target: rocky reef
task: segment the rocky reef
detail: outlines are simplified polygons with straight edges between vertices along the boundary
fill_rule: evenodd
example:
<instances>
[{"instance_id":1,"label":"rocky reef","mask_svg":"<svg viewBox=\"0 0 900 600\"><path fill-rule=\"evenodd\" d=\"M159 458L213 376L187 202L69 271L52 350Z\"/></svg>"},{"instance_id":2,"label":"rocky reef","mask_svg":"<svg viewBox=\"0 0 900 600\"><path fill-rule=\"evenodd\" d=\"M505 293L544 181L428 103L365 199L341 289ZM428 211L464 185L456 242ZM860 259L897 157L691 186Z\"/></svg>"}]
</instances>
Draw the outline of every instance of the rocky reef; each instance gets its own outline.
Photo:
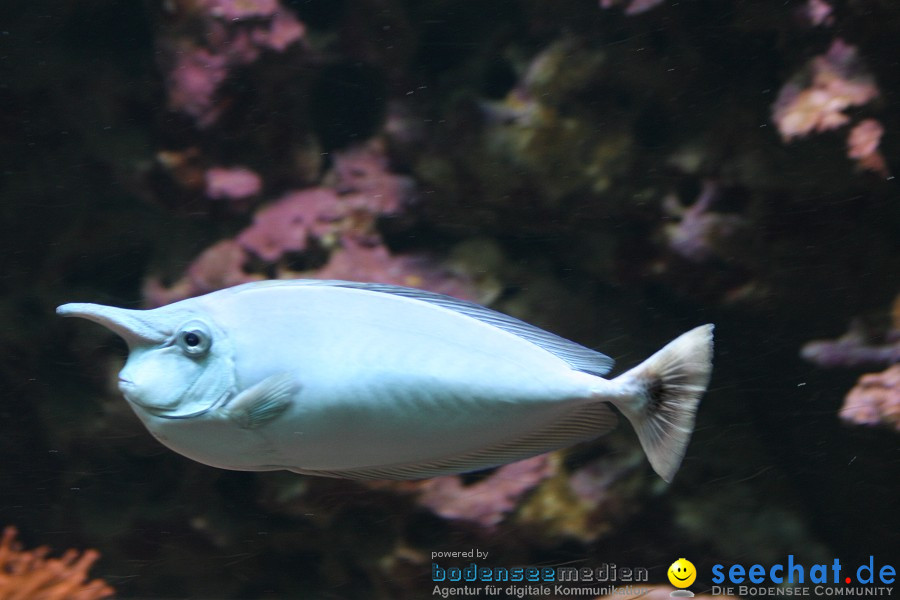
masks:
<instances>
[{"instance_id":1,"label":"rocky reef","mask_svg":"<svg viewBox=\"0 0 900 600\"><path fill-rule=\"evenodd\" d=\"M712 564L898 555L896 501L900 304L897 300L899 205L896 190L899 81L892 49L900 27L900 6L892 0L695 1L576 0L204 0L55 2L40 0L10 7L0 34L0 158L4 235L0 237L0 374L8 394L0 409L0 508L25 536L56 547L96 547L104 558L93 567L123 597L420 598L431 593L433 553L480 549L488 566L613 564L649 567L653 594L666 595L666 566L684 555L698 567L697 594L709 590ZM147 434L115 389L123 348L100 330L54 319L53 307L71 300L150 308L247 281L297 277L364 280L420 287L485 304L615 357L619 374L695 324L717 323L715 373L686 459L672 486L654 477L628 425L594 442L484 472L413 482L360 482L213 470L166 451ZM72 564L91 567L93 553Z\"/></svg>"}]
</instances>

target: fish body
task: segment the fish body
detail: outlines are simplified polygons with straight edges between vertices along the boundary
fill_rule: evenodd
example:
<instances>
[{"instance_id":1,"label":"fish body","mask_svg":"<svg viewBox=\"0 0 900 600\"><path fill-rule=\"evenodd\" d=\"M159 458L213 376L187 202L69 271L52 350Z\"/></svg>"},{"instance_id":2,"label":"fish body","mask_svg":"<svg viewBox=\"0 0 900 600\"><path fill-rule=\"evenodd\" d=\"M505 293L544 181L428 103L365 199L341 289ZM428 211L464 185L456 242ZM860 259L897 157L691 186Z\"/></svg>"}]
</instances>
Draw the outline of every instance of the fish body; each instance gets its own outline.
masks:
<instances>
[{"instance_id":1,"label":"fish body","mask_svg":"<svg viewBox=\"0 0 900 600\"><path fill-rule=\"evenodd\" d=\"M688 332L636 368L613 380L602 378L614 364L609 357L492 310L445 296L404 287L336 281L297 280L249 283L144 312L92 304L66 304L56 310L61 315L83 317L107 326L128 342L129 358L119 375L119 388L150 432L166 446L201 463L227 469L259 471L285 469L301 473L340 477L414 479L496 466L600 436L616 426L613 404L633 423L655 470L668 481L678 469L693 427L696 408L711 373L711 325Z\"/></svg>"}]
</instances>

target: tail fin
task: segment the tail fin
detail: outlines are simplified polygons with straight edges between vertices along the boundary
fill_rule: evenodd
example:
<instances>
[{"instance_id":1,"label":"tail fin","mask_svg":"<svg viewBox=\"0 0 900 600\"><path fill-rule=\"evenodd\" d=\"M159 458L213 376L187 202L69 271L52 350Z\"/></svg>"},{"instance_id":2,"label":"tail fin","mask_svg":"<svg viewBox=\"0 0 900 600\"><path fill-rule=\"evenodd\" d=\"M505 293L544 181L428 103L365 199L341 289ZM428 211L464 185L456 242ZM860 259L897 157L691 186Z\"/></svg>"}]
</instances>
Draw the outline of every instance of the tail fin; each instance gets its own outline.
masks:
<instances>
[{"instance_id":1,"label":"tail fin","mask_svg":"<svg viewBox=\"0 0 900 600\"><path fill-rule=\"evenodd\" d=\"M636 431L642 446L654 470L667 482L671 481L680 465L695 424L695 417L700 398L705 391L709 381L712 367L713 325L708 324L684 333L639 365L613 380L628 392L628 399L615 403L629 420Z\"/></svg>"}]
</instances>

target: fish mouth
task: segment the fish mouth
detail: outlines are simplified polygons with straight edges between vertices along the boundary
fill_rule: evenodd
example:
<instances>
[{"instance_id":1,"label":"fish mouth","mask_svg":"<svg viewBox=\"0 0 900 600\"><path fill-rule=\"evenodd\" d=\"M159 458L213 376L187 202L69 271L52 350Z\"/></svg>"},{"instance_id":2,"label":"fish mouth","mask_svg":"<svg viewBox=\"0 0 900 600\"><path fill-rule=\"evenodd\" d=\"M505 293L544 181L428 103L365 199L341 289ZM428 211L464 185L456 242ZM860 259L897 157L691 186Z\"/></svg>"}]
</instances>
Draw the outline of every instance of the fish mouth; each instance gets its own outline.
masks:
<instances>
[{"instance_id":1,"label":"fish mouth","mask_svg":"<svg viewBox=\"0 0 900 600\"><path fill-rule=\"evenodd\" d=\"M193 412L177 414L171 409L162 408L145 404L127 394L120 385L120 390L127 401L145 412L155 417L173 420L179 420L199 417L225 404L229 398L229 394L225 393L208 407Z\"/></svg>"}]
</instances>

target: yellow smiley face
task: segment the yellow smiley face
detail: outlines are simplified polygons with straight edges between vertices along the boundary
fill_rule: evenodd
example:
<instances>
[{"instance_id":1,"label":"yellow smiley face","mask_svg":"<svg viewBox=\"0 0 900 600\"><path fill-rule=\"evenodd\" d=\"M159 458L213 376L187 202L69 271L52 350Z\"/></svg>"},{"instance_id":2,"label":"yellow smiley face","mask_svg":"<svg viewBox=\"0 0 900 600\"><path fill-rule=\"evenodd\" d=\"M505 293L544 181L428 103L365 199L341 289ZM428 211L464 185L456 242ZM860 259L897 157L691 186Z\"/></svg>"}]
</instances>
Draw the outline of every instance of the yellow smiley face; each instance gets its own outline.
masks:
<instances>
[{"instance_id":1,"label":"yellow smiley face","mask_svg":"<svg viewBox=\"0 0 900 600\"><path fill-rule=\"evenodd\" d=\"M693 564L689 561L683 558L678 558L669 568L667 573L670 583L677 588L686 588L693 584L696 578L696 570Z\"/></svg>"}]
</instances>

